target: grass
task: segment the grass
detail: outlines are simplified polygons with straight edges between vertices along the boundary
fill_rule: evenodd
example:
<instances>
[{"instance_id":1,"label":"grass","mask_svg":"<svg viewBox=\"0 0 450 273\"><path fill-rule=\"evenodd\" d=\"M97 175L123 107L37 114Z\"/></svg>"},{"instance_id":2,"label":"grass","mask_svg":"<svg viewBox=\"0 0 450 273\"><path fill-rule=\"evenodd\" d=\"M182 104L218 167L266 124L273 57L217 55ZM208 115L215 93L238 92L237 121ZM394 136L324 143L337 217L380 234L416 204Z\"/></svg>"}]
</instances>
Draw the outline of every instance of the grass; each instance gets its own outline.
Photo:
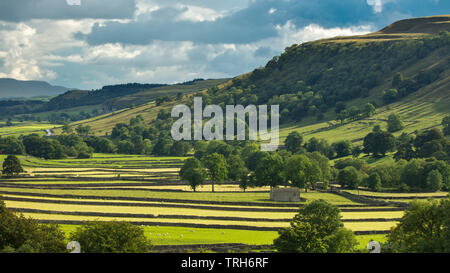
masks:
<instances>
[{"instance_id":1,"label":"grass","mask_svg":"<svg viewBox=\"0 0 450 273\"><path fill-rule=\"evenodd\" d=\"M48 129L52 129L56 127L59 127L60 125L51 124L47 123L27 122L15 122L14 121L13 126L5 127L0 127L0 136L4 137L7 136L16 136L32 134L34 133L40 135L44 135L46 134L45 130Z\"/></svg>"},{"instance_id":2,"label":"grass","mask_svg":"<svg viewBox=\"0 0 450 273\"><path fill-rule=\"evenodd\" d=\"M409 98L409 100L397 102L377 109L376 114L369 118L346 123L342 125L336 121L324 122L318 122L304 126L304 123L308 123L308 120L300 123L282 126L280 130L280 138L282 142L290 132L296 131L302 134L306 141L313 137L331 140L334 142L345 140L349 140L357 144L362 144L362 139L370 132L375 125L380 125L382 129L387 129L387 118L390 114L395 113L399 114L404 121L405 125L404 129L393 134L398 137L403 132L408 133L412 133L417 130L421 130L426 128L439 127L442 120L445 116L449 114L450 104L448 99L438 102L443 106L438 108L435 101L424 101L418 104L417 99Z\"/></svg>"},{"instance_id":3,"label":"grass","mask_svg":"<svg viewBox=\"0 0 450 273\"><path fill-rule=\"evenodd\" d=\"M170 107L170 103L162 106L156 106L153 101L159 96L166 95L175 95L179 92L186 94L203 91L213 86L223 84L229 80L227 79L219 79L217 80L207 80L196 83L192 85L174 85L155 88L118 98L112 100L115 106L126 107L132 104L138 105L137 107L131 108L126 108L110 113L102 115L89 119L72 123L75 127L81 124L91 126L93 133L99 137L111 132L114 125L121 122L128 123L131 118L140 115L148 122L155 119L159 110ZM61 130L55 130L56 134L61 133ZM175 104L181 104L178 100Z\"/></svg>"},{"instance_id":4,"label":"grass","mask_svg":"<svg viewBox=\"0 0 450 273\"><path fill-rule=\"evenodd\" d=\"M128 197L151 198L193 200L214 201L231 202L267 202L276 203L269 200L269 193L249 192L217 192L213 193L209 192L162 192L140 191L102 190L96 190L82 189L78 190L56 189L34 189L12 188L3 188L4 191L31 193L44 193L58 195L75 195L88 196L111 197ZM335 205L353 205L357 203L343 197L328 193L318 193L317 196L312 193L306 193L302 196L309 201L316 199L324 199ZM300 204L293 202L287 202L291 204Z\"/></svg>"},{"instance_id":5,"label":"grass","mask_svg":"<svg viewBox=\"0 0 450 273\"><path fill-rule=\"evenodd\" d=\"M252 245L267 245L272 244L274 239L278 236L278 233L274 231L252 231L242 230L220 229L198 228L170 227L145 226L144 230L146 237L150 239L153 245L176 245L199 244L237 243L242 243ZM79 226L73 225L60 225L63 231L69 236ZM167 232L168 235L164 236Z\"/></svg>"},{"instance_id":6,"label":"grass","mask_svg":"<svg viewBox=\"0 0 450 273\"><path fill-rule=\"evenodd\" d=\"M164 171L161 169L168 169L171 171L177 170L188 157L156 157L152 156L130 155L129 156L116 154L94 154L92 159L71 159L47 160L34 157L18 156L22 161L23 166L27 167L41 168L61 168L61 171L77 169L83 168L87 170L94 168L111 169L111 170L118 169L141 171L144 169L149 169L156 168L160 171Z\"/></svg>"},{"instance_id":7,"label":"grass","mask_svg":"<svg viewBox=\"0 0 450 273\"><path fill-rule=\"evenodd\" d=\"M408 197L412 198L417 197L431 197L429 198L436 197L445 197L449 195L449 193L447 192L436 192L416 193L398 193L392 192L394 193L388 192L376 192L359 190L344 190L347 192L357 195L363 195L379 197Z\"/></svg>"},{"instance_id":8,"label":"grass","mask_svg":"<svg viewBox=\"0 0 450 273\"><path fill-rule=\"evenodd\" d=\"M155 245L176 244L238 243L253 244L271 244L277 236L276 231L257 231L234 229L230 226L244 226L273 228L277 229L289 226L289 221L298 212L270 212L263 203L278 204L269 199L268 188L248 189L255 192L242 192L237 185L218 185L215 193L209 192L211 185L204 185L199 192L193 193L187 185L152 185L152 182L142 182L127 181L114 178L107 181L89 181L89 177L84 180L81 176L112 176L116 173L120 173L122 178L128 175L140 176L149 179L153 178L176 179L177 168L166 168L168 164L181 164L185 158L123 155L95 154L94 158L85 160L70 159L56 160L46 160L29 157L20 157L27 170L33 172L34 177L1 180L11 188L0 188L2 192L12 192L4 196L26 198L26 201L4 201L8 207L48 211L48 213L28 212L23 215L42 220L56 220L91 221L95 220L141 222L145 223L145 232ZM377 211L378 207L370 207L373 211L340 212L343 220L371 219L387 219L387 221L344 222L345 227L355 231L386 231L396 224L398 219L402 217L404 212L400 211ZM307 203L322 198L335 205L346 206L360 204L335 194L310 191L300 193ZM82 184L87 185L96 183L105 184L105 187L119 187L114 189L91 189L87 188L71 189L30 189L18 187L23 184L50 186ZM167 199L163 204L194 205L197 208L188 208L160 206L161 202L149 201L84 199L68 197L71 195L78 196L97 196L103 198L123 197L128 198L148 198ZM113 213L130 214L123 217L70 215L63 212L80 212ZM197 228L166 226L157 227L159 222L169 225L188 224L201 224L207 226L218 225L224 228ZM370 239L381 241L385 238L381 235L356 236L363 250ZM195 201L254 202L251 206L230 204L196 204ZM86 204L64 204L46 203L35 199L89 202ZM76 226L63 225L64 232L70 233ZM45 197L29 196L33 193L49 194L56 196ZM45 178L38 175L62 175L62 178ZM289 207L283 208L296 209L300 203L292 202ZM115 202L116 205L100 205L95 202ZM81 180L65 180L74 175L79 175ZM263 209L263 211L245 211L248 207ZM234 217L238 219L218 219L213 217ZM147 219L133 214L147 214ZM191 219L179 219L176 215L181 215ZM207 217L202 219L194 219L195 215ZM133 183L133 186L121 186L125 183ZM141 206L137 204L152 204L152 206ZM355 209L363 209L367 207L351 207ZM57 195L67 195L68 199ZM124 187L136 190L123 190ZM151 215L164 217L151 218ZM360 195L366 192L360 190ZM13 194L18 191L23 194Z\"/></svg>"},{"instance_id":9,"label":"grass","mask_svg":"<svg viewBox=\"0 0 450 273\"><path fill-rule=\"evenodd\" d=\"M274 239L278 237L278 233L274 231L251 231L241 230L219 229L194 228L174 227L166 227L144 226L144 232L146 237L150 239L153 245L179 245L202 244L235 243L242 243L252 245L271 245ZM367 243L372 240L382 243L386 241L385 235L362 235L360 236L355 236L359 244L358 249L366 249ZM64 232L69 239L70 234L75 231L78 226L74 225L59 225Z\"/></svg>"},{"instance_id":10,"label":"grass","mask_svg":"<svg viewBox=\"0 0 450 273\"><path fill-rule=\"evenodd\" d=\"M159 207L120 206L86 205L59 204L57 205L50 203L42 203L15 201L6 200L5 202L8 207L44 210L66 212L88 212L111 213L145 214L157 216L160 215L173 215L223 217L236 217L243 218L266 219L291 219L295 216L296 212L261 212L241 211L239 207L232 207L236 210L231 211L204 209L177 208ZM368 212L341 212L343 219L372 219L385 218L389 219L396 218L400 218L404 215L402 211L372 211Z\"/></svg>"},{"instance_id":11,"label":"grass","mask_svg":"<svg viewBox=\"0 0 450 273\"><path fill-rule=\"evenodd\" d=\"M387 239L386 235L380 235L376 234L378 235L360 235L356 236L356 238L359 244L358 248L361 249L366 249L367 245L370 241L376 241L380 243L384 243L388 240Z\"/></svg>"},{"instance_id":12,"label":"grass","mask_svg":"<svg viewBox=\"0 0 450 273\"><path fill-rule=\"evenodd\" d=\"M234 226L269 227L267 228L280 228L289 226L289 222L254 222L250 224L247 222L230 220L230 221L219 220L187 219L168 219L146 218L122 217L108 217L88 216L68 215L54 214L32 213L23 213L24 216L32 218L38 220L46 220L69 221L118 221L137 222L141 222L145 223L149 225L156 225L161 222L169 224L175 224L179 223L186 224L192 224L199 225L197 224L208 225L220 225L224 228L231 225Z\"/></svg>"},{"instance_id":13,"label":"grass","mask_svg":"<svg viewBox=\"0 0 450 273\"><path fill-rule=\"evenodd\" d=\"M119 213L144 214L149 214L157 216L160 215L171 215L214 216L240 217L262 219L291 219L295 216L296 212L259 212L239 211L239 207L234 211L212 210L193 209L181 208L153 207L109 206L79 205L59 204L55 207L55 204L47 203L35 203L11 201L6 200L5 202L8 207L21 208L56 211L83 212ZM251 225L253 223L247 223Z\"/></svg>"},{"instance_id":14,"label":"grass","mask_svg":"<svg viewBox=\"0 0 450 273\"><path fill-rule=\"evenodd\" d=\"M344 225L345 227L354 231L386 231L391 229L391 227L393 227L399 222L393 221L389 222L346 222Z\"/></svg>"}]
</instances>

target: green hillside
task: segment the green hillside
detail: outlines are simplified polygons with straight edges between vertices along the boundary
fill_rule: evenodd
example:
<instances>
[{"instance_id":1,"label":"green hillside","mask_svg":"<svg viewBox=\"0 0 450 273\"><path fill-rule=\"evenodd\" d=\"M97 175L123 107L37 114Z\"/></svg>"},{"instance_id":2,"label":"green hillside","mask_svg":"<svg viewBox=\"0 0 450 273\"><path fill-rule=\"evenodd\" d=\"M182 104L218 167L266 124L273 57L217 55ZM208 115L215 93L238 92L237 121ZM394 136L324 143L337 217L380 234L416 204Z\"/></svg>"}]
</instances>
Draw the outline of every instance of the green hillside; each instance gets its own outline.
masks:
<instances>
[{"instance_id":1,"label":"green hillside","mask_svg":"<svg viewBox=\"0 0 450 273\"><path fill-rule=\"evenodd\" d=\"M285 138L288 133L294 130L302 132L306 138L317 137L334 141L346 139L358 142L377 124L385 128L387 116L392 113L398 113L404 120L406 126L404 131L408 132L438 126L445 115L449 113L450 97L448 93L450 89L449 66L450 36L448 35L450 15L410 19L397 22L375 33L360 36L338 37L291 46L280 56L275 57L264 67L203 92L204 101L221 105L228 104L280 104L282 129L280 137ZM90 125L97 136L110 133L115 123L124 122L139 114L147 121L154 119L160 110L176 104L188 102L191 98L187 96L181 100L157 106L152 102L133 109L123 110L76 123ZM369 102L376 106L375 115L366 118L360 117L355 120L349 119L342 124L336 120L337 104L344 104L346 108L360 107ZM141 92L117 99L116 103L128 104L136 100L142 101L149 98L147 92ZM398 91L396 97L387 102L383 96L386 91L394 88ZM402 75L402 80L393 87L393 80L396 75ZM170 87L152 88L152 93L158 90L164 91Z\"/></svg>"},{"instance_id":2,"label":"green hillside","mask_svg":"<svg viewBox=\"0 0 450 273\"><path fill-rule=\"evenodd\" d=\"M183 100L199 92L203 92L211 86L220 86L229 84L229 79L220 79L218 80L206 80L187 85L173 85L157 88L127 96L119 98L115 102L114 100L115 105L125 105L126 108L116 111L84 120L72 123L73 126L83 125L87 125L91 126L93 134L99 136L109 135L116 124L122 122L127 123L132 118L140 115L147 121L154 120L161 109L168 109L180 103L179 101L166 102L157 106L154 100L158 97L163 96L174 96L181 92L186 96L181 100ZM139 105L131 109L126 107L130 104ZM54 131L57 135L62 131L59 129L55 129Z\"/></svg>"},{"instance_id":3,"label":"green hillside","mask_svg":"<svg viewBox=\"0 0 450 273\"><path fill-rule=\"evenodd\" d=\"M159 87L135 93L125 96L109 100L104 103L105 106L109 106L113 108L121 108L129 106L130 104L141 105L148 102L152 101L161 96L174 96L181 92L187 94L200 91L222 83L229 79L208 79L210 80L195 81L183 84L178 84Z\"/></svg>"}]
</instances>

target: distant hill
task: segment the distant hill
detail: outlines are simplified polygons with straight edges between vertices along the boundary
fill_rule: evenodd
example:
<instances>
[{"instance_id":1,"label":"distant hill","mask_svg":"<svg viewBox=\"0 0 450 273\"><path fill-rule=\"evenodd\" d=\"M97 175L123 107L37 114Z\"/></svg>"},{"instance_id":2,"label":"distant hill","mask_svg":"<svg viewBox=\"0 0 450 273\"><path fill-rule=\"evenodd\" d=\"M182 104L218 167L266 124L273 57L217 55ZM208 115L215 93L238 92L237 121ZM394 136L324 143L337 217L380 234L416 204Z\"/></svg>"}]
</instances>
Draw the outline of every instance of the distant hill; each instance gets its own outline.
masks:
<instances>
[{"instance_id":1,"label":"distant hill","mask_svg":"<svg viewBox=\"0 0 450 273\"><path fill-rule=\"evenodd\" d=\"M417 18L407 19L396 22L386 27L379 31L381 33L391 34L398 33L415 33L438 34L442 31L448 31L450 28L450 15L443 15L441 16L436 16Z\"/></svg>"},{"instance_id":2,"label":"distant hill","mask_svg":"<svg viewBox=\"0 0 450 273\"><path fill-rule=\"evenodd\" d=\"M61 94L67 91L68 88L60 86L53 86L46 82L42 81L21 81L9 78L0 78L0 98L25 98L38 97L53 96Z\"/></svg>"},{"instance_id":3,"label":"distant hill","mask_svg":"<svg viewBox=\"0 0 450 273\"><path fill-rule=\"evenodd\" d=\"M139 92L146 90L150 90L154 88L166 86L165 84L149 84L130 83L126 84L122 84L105 86L102 89L90 91L76 90L72 90L58 96L52 99L47 103L43 106L42 110L49 111L54 110L58 110L75 107L91 105L96 105L104 103L105 101L113 99L118 97L122 97Z\"/></svg>"},{"instance_id":4,"label":"distant hill","mask_svg":"<svg viewBox=\"0 0 450 273\"><path fill-rule=\"evenodd\" d=\"M0 113L7 115L16 115L38 113L44 113L51 114L51 112L59 112L63 111L68 112L79 111L80 108L102 109L106 112L110 112L116 110L126 108L133 105L138 106L155 100L159 97L175 96L180 93L187 94L204 90L229 80L230 79L196 79L186 82L172 85L162 84L147 84L131 83L105 86L101 89L89 91L85 90L70 90L56 96L47 101L35 99L31 100L12 100L0 97Z\"/></svg>"}]
</instances>

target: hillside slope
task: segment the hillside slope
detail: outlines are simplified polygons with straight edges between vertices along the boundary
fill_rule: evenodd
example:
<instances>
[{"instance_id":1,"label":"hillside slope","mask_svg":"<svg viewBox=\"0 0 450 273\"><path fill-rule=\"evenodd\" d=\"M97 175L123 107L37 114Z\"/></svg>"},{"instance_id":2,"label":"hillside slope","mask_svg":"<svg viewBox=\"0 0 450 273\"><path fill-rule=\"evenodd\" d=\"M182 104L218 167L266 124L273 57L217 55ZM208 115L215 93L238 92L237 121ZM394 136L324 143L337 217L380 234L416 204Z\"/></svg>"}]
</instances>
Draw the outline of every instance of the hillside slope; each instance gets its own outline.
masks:
<instances>
[{"instance_id":1,"label":"hillside slope","mask_svg":"<svg viewBox=\"0 0 450 273\"><path fill-rule=\"evenodd\" d=\"M203 96L216 104L280 104L282 128L281 135L283 139L291 131L298 130L308 138L315 136L327 139L332 142L343 139L348 139L358 143L377 123L384 126L387 116L394 112L400 114L407 124L404 131L410 132L439 125L443 116L450 113L450 35L446 31L450 31L450 14L440 16L410 19L397 22L377 32L360 36L338 37L291 46L280 56L276 56L263 68L258 69L204 92ZM87 120L80 123L90 125L98 136L110 132L116 122L128 122L129 118L141 113L147 121L155 118L161 108L171 108L171 103L157 107L153 103L140 107L115 113L93 120ZM354 106L360 107L369 102L377 107L375 115L370 118L363 118L341 124L336 121L337 103L345 104L347 108ZM384 95L385 91L394 88L398 89L398 95L390 101L385 101ZM400 73L403 78L393 87L393 78ZM185 103L190 99L186 99L175 103Z\"/></svg>"},{"instance_id":2,"label":"hillside slope","mask_svg":"<svg viewBox=\"0 0 450 273\"><path fill-rule=\"evenodd\" d=\"M40 81L21 81L13 79L7 78L0 78L0 98L28 98L33 97L54 96L66 92L69 88L58 86L53 86L46 82Z\"/></svg>"},{"instance_id":3,"label":"hillside slope","mask_svg":"<svg viewBox=\"0 0 450 273\"><path fill-rule=\"evenodd\" d=\"M111 100L106 102L107 107L124 107L126 108L102 115L93 118L72 123L73 126L84 125L90 125L93 133L98 136L109 135L116 123L127 123L132 118L140 114L146 121L154 120L161 109L168 109L179 103L184 103L186 99L199 92L204 92L209 88L213 86L221 86L232 83L227 79L218 79L216 80L210 80L198 81L191 84L184 84L170 85L140 92ZM175 96L180 92L186 96L180 101L167 102L157 106L154 100L160 96ZM134 104L138 106L131 108L125 107L131 104ZM57 134L61 132L60 128L53 131Z\"/></svg>"}]
</instances>

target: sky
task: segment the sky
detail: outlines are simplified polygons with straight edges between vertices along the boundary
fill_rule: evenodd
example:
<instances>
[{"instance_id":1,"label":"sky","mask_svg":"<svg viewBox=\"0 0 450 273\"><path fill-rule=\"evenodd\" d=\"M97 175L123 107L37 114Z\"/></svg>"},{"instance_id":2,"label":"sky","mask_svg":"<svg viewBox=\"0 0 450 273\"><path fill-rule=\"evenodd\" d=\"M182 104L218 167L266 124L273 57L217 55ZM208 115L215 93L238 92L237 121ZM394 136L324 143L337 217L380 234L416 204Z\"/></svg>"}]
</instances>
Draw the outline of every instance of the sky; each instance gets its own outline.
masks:
<instances>
[{"instance_id":1,"label":"sky","mask_svg":"<svg viewBox=\"0 0 450 273\"><path fill-rule=\"evenodd\" d=\"M0 78L13 78L21 80L41 80L71 88L96 89L105 85L134 82L145 83L175 83L200 78L218 78L233 77L253 70L264 65L275 56L280 54L290 45L328 37L363 34L378 30L391 23L401 19L450 13L450 1L444 0L203 0L0 0Z\"/></svg>"}]
</instances>

